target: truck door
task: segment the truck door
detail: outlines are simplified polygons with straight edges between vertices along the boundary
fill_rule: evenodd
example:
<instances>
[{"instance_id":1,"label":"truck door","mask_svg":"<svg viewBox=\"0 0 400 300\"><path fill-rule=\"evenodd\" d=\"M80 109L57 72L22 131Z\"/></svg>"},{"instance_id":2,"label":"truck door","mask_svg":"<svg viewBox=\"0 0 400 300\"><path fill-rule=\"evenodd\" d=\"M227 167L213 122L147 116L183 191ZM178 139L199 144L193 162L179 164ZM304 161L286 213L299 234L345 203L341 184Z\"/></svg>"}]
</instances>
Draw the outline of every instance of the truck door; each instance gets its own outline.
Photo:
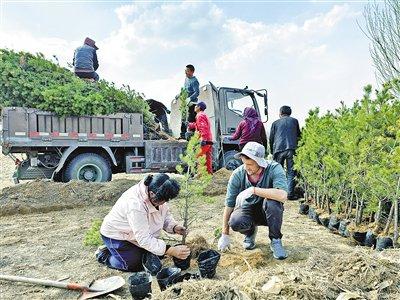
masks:
<instances>
[{"instance_id":1,"label":"truck door","mask_svg":"<svg viewBox=\"0 0 400 300\"><path fill-rule=\"evenodd\" d=\"M243 118L243 112L246 107L251 107L255 108L258 113L259 111L257 102L254 96L253 92L247 90L228 88L221 88L219 92L219 96L220 102L222 115L221 122L221 130L223 135L232 135L235 131L238 125Z\"/></svg>"}]
</instances>

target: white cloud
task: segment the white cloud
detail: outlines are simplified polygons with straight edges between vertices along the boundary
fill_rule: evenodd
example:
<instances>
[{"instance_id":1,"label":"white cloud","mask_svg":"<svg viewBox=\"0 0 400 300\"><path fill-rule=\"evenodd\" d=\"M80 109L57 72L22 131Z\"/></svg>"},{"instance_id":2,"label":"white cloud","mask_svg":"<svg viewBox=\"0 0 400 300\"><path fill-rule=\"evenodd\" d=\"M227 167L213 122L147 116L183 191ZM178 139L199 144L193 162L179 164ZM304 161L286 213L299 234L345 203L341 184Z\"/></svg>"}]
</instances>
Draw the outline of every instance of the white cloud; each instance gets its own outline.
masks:
<instances>
[{"instance_id":1,"label":"white cloud","mask_svg":"<svg viewBox=\"0 0 400 300\"><path fill-rule=\"evenodd\" d=\"M342 26L351 26L350 31L354 33L359 31L355 24L355 18L360 14L353 11L350 5L335 5L327 12L319 14L301 22L272 23L247 21L234 16L229 16L216 4L201 2L183 2L176 4L138 3L121 6L114 12L120 23L119 29L109 33L108 37L98 41L100 66L99 71L100 76L118 84L130 84L133 88L167 104L179 90L184 80L183 67L188 63L193 63L196 67L196 75L202 84L212 81L218 85L242 87L248 85L252 88L269 88L271 114L275 119L276 112L280 105L291 104L296 115L304 118L308 110L313 107L331 108L336 106L340 100L351 101L361 93L363 85L373 80L373 76L366 41L363 45L359 36L356 45L346 43L345 37L337 31ZM49 57L56 53L63 64L72 60L73 50L82 42L46 37L31 36L27 27L25 32L0 32L0 47L6 47L34 52L42 52Z\"/></svg>"}]
</instances>

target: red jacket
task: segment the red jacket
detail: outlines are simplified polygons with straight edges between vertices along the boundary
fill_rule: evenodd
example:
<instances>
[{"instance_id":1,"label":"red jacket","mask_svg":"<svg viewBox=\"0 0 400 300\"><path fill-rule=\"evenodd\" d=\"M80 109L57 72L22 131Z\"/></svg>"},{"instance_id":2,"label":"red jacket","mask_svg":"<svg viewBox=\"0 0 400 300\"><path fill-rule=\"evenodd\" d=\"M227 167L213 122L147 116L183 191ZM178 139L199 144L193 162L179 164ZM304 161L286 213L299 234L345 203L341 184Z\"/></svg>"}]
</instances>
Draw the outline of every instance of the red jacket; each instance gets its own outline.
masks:
<instances>
[{"instance_id":1,"label":"red jacket","mask_svg":"<svg viewBox=\"0 0 400 300\"><path fill-rule=\"evenodd\" d=\"M198 131L200 135L200 139L203 141L212 141L211 125L208 116L202 111L201 111L196 114L196 122L190 122L188 126L190 130L194 130Z\"/></svg>"}]
</instances>

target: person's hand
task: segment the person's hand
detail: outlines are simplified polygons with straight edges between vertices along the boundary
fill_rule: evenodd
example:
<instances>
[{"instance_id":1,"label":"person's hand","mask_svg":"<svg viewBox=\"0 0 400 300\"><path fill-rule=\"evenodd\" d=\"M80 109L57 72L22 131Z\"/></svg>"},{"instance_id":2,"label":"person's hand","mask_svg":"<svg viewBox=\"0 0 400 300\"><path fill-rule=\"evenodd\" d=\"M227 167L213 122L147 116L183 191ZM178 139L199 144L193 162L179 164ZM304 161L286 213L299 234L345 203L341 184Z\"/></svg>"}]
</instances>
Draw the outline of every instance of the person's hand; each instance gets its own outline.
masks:
<instances>
[{"instance_id":1,"label":"person's hand","mask_svg":"<svg viewBox=\"0 0 400 300\"><path fill-rule=\"evenodd\" d=\"M187 258L190 254L190 249L188 246L184 245L177 245L179 246L174 246L169 248L166 253L171 256L175 257L182 260Z\"/></svg>"},{"instance_id":2,"label":"person's hand","mask_svg":"<svg viewBox=\"0 0 400 300\"><path fill-rule=\"evenodd\" d=\"M201 141L200 144L202 146L206 146L207 144L207 142L205 141Z\"/></svg>"},{"instance_id":3,"label":"person's hand","mask_svg":"<svg viewBox=\"0 0 400 300\"><path fill-rule=\"evenodd\" d=\"M218 241L218 250L223 251L224 251L230 248L230 236L226 234L222 234Z\"/></svg>"},{"instance_id":4,"label":"person's hand","mask_svg":"<svg viewBox=\"0 0 400 300\"><path fill-rule=\"evenodd\" d=\"M182 235L186 235L188 231L187 230L186 228L180 225L176 225L173 230L174 232L175 233L184 236Z\"/></svg>"},{"instance_id":5,"label":"person's hand","mask_svg":"<svg viewBox=\"0 0 400 300\"><path fill-rule=\"evenodd\" d=\"M238 207L242 207L246 199L250 198L254 193L254 187L252 186L239 193L236 199L236 206Z\"/></svg>"}]
</instances>

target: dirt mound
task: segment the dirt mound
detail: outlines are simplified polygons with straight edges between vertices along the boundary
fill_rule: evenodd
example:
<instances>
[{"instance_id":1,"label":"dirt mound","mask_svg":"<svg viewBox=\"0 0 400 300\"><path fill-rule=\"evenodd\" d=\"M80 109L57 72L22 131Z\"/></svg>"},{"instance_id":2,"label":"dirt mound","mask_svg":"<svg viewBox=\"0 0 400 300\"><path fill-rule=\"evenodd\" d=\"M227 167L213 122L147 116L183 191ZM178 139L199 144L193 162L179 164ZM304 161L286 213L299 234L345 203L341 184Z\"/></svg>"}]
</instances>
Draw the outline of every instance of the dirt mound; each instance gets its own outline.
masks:
<instances>
[{"instance_id":1,"label":"dirt mound","mask_svg":"<svg viewBox=\"0 0 400 300\"><path fill-rule=\"evenodd\" d=\"M212 196L221 195L226 193L226 188L230 177L232 173L233 172L226 169L227 168L222 168L214 173L212 179L210 183L205 190L204 195L208 196Z\"/></svg>"},{"instance_id":2,"label":"dirt mound","mask_svg":"<svg viewBox=\"0 0 400 300\"><path fill-rule=\"evenodd\" d=\"M345 256L336 254L332 255L315 251L311 254L308 260L293 264L260 265L245 272L238 268L229 275L229 279L191 281L183 282L154 299L171 299L176 297L176 287L182 289L178 299L184 300L205 299L306 299L335 299L343 292L350 292L364 299L394 299L400 295L400 279L398 275L400 264L383 259L377 255L373 258L367 254L365 250L356 249ZM222 260L218 268L227 268ZM258 255L254 255L256 261L260 262ZM253 267L250 262L249 267Z\"/></svg>"},{"instance_id":3,"label":"dirt mound","mask_svg":"<svg viewBox=\"0 0 400 300\"><path fill-rule=\"evenodd\" d=\"M43 180L38 180L22 184L4 188L0 194L0 216L4 215L23 214L38 212L46 212L95 204L95 203L107 201L111 205L119 198L121 194L138 181L134 180L121 179L110 182L102 183L90 183L79 181L72 181L68 183L60 183Z\"/></svg>"}]
</instances>

